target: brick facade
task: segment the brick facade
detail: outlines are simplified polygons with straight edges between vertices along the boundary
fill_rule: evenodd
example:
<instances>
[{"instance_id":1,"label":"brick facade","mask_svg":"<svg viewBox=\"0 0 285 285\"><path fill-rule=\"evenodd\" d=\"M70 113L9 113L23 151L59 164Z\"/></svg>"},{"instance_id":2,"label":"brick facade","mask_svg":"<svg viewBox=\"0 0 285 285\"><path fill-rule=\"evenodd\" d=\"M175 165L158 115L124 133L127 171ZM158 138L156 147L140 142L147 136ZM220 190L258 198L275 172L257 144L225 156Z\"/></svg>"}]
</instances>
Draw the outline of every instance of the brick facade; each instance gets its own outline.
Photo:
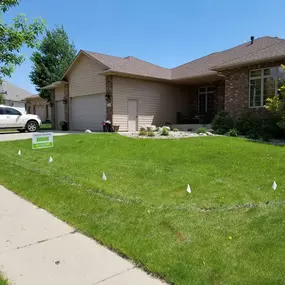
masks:
<instances>
[{"instance_id":1,"label":"brick facade","mask_svg":"<svg viewBox=\"0 0 285 285\"><path fill-rule=\"evenodd\" d=\"M113 76L110 75L106 77L106 120L110 120L112 123L113 126L112 118L113 116Z\"/></svg>"},{"instance_id":2,"label":"brick facade","mask_svg":"<svg viewBox=\"0 0 285 285\"><path fill-rule=\"evenodd\" d=\"M216 86L215 103L215 111L217 112L223 110L224 110L225 106L225 82L224 80L220 80L222 81L218 81L215 85Z\"/></svg>"},{"instance_id":3,"label":"brick facade","mask_svg":"<svg viewBox=\"0 0 285 285\"><path fill-rule=\"evenodd\" d=\"M259 110L264 108L263 107L257 108L249 108L249 70L278 66L285 62L284 60L282 61L274 62L263 64L258 64L227 71L223 72L225 76L225 111L236 117L244 113L260 111Z\"/></svg>"}]
</instances>

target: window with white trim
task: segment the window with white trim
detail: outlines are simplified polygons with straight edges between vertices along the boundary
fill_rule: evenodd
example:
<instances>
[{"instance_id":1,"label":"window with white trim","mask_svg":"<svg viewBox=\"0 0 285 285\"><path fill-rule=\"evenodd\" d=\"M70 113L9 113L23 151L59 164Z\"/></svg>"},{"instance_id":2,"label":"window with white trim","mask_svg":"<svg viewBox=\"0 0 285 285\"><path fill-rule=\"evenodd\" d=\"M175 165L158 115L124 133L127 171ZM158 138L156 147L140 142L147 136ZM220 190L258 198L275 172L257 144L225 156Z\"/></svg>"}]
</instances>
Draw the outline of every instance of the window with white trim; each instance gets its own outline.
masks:
<instances>
[{"instance_id":1,"label":"window with white trim","mask_svg":"<svg viewBox=\"0 0 285 285\"><path fill-rule=\"evenodd\" d=\"M261 107L265 105L266 101L266 99L275 95L277 90L277 83L276 79L272 76L272 69L270 68L265 68L263 69L251 70L249 76L249 81L250 85L249 90L249 107L253 108L257 107Z\"/></svg>"},{"instance_id":2,"label":"window with white trim","mask_svg":"<svg viewBox=\"0 0 285 285\"><path fill-rule=\"evenodd\" d=\"M214 103L215 105L214 99L215 91L216 91L215 87L211 86L209 87L200 87L199 90L199 113L203 113L212 112L214 111Z\"/></svg>"}]
</instances>

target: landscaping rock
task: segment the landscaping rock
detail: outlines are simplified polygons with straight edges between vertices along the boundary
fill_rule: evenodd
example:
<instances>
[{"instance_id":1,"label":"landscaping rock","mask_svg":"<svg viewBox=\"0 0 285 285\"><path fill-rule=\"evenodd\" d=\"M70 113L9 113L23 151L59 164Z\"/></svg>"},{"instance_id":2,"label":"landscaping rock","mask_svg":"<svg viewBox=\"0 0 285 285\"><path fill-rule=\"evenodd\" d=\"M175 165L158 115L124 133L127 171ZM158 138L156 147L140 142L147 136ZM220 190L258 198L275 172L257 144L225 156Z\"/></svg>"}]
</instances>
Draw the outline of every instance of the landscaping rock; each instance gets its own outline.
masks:
<instances>
[{"instance_id":1,"label":"landscaping rock","mask_svg":"<svg viewBox=\"0 0 285 285\"><path fill-rule=\"evenodd\" d=\"M207 136L207 134L205 133L199 133L199 136Z\"/></svg>"},{"instance_id":2,"label":"landscaping rock","mask_svg":"<svg viewBox=\"0 0 285 285\"><path fill-rule=\"evenodd\" d=\"M151 126L147 126L147 131L149 132L153 131L151 132L156 131L157 127L154 125L149 125Z\"/></svg>"},{"instance_id":3,"label":"landscaping rock","mask_svg":"<svg viewBox=\"0 0 285 285\"><path fill-rule=\"evenodd\" d=\"M162 128L159 128L160 132L159 131L155 132L153 137L143 136L139 136L139 134L138 132L132 133L127 133L121 132L120 134L124 136L127 136L132 138L149 139L177 139L193 137L198 137L199 135L195 133L191 132L187 132L179 131L175 132L173 131L169 131L169 135L167 136L161 136Z\"/></svg>"},{"instance_id":4,"label":"landscaping rock","mask_svg":"<svg viewBox=\"0 0 285 285\"><path fill-rule=\"evenodd\" d=\"M209 136L213 136L213 133L209 131L205 133L207 134L205 135Z\"/></svg>"}]
</instances>

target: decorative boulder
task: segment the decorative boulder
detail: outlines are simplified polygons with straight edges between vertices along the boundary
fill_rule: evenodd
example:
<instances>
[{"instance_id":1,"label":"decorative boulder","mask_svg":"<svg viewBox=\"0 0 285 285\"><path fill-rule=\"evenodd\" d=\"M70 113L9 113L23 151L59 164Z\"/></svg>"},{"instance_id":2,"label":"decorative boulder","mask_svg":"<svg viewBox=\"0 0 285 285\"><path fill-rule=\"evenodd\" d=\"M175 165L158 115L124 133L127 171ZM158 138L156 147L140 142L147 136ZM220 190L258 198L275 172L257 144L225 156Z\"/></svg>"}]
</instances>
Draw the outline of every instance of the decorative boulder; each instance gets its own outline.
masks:
<instances>
[{"instance_id":1,"label":"decorative boulder","mask_svg":"<svg viewBox=\"0 0 285 285\"><path fill-rule=\"evenodd\" d=\"M88 129L84 132L87 133L92 133L92 131Z\"/></svg>"},{"instance_id":2,"label":"decorative boulder","mask_svg":"<svg viewBox=\"0 0 285 285\"><path fill-rule=\"evenodd\" d=\"M205 133L199 133L199 136L207 136L207 134Z\"/></svg>"},{"instance_id":3,"label":"decorative boulder","mask_svg":"<svg viewBox=\"0 0 285 285\"><path fill-rule=\"evenodd\" d=\"M205 135L209 136L213 136L213 134L209 131L205 133L207 134Z\"/></svg>"},{"instance_id":4,"label":"decorative boulder","mask_svg":"<svg viewBox=\"0 0 285 285\"><path fill-rule=\"evenodd\" d=\"M150 125L148 126L147 127L147 131L150 132L156 131L157 129L155 125Z\"/></svg>"}]
</instances>

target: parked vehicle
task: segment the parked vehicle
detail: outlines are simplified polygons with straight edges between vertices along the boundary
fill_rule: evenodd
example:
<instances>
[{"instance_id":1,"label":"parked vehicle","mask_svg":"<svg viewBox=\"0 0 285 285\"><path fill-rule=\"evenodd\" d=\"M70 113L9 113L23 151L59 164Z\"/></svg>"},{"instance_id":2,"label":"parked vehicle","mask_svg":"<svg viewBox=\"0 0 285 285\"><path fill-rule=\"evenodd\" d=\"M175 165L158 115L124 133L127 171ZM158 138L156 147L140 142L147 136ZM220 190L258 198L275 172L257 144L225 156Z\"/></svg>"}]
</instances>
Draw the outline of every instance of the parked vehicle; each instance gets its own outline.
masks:
<instances>
[{"instance_id":1,"label":"parked vehicle","mask_svg":"<svg viewBox=\"0 0 285 285\"><path fill-rule=\"evenodd\" d=\"M36 132L39 128L41 125L41 120L38 115L28 114L23 113L25 112L21 112L16 108L12 107L3 105L0 105L0 129L16 129L20 132L26 132L24 131L32 132Z\"/></svg>"}]
</instances>

